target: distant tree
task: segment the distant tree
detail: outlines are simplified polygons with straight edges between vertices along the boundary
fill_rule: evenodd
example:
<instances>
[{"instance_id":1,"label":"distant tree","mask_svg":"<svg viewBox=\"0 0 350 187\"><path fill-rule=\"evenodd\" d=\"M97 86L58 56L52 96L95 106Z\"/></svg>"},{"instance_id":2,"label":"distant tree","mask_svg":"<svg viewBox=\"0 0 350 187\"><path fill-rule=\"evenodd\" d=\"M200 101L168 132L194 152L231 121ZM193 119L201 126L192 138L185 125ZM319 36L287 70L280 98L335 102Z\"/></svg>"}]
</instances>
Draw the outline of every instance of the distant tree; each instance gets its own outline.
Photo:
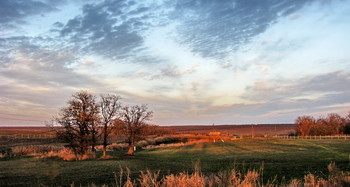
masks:
<instances>
[{"instance_id":1,"label":"distant tree","mask_svg":"<svg viewBox=\"0 0 350 187\"><path fill-rule=\"evenodd\" d=\"M331 135L331 133L328 128L327 121L323 118L318 118L315 123L315 125L313 125L310 131L309 135Z\"/></svg>"},{"instance_id":2,"label":"distant tree","mask_svg":"<svg viewBox=\"0 0 350 187\"><path fill-rule=\"evenodd\" d=\"M344 134L350 134L350 111L349 113L346 117L345 120L346 118L346 125L344 130Z\"/></svg>"},{"instance_id":3,"label":"distant tree","mask_svg":"<svg viewBox=\"0 0 350 187\"><path fill-rule=\"evenodd\" d=\"M91 146L93 151L96 144L98 131L98 124L100 123L99 108L96 102L96 97L86 91L80 91L72 95L72 99L67 102L68 106L60 109L58 117L54 118L54 121L59 124L63 128L59 128L57 133L58 137L68 142L69 143L69 147L77 156L81 156L87 153L89 146Z\"/></svg>"},{"instance_id":4,"label":"distant tree","mask_svg":"<svg viewBox=\"0 0 350 187\"><path fill-rule=\"evenodd\" d=\"M330 113L326 118L319 117L316 121L313 117L309 116L304 116L298 117L296 121L295 120L296 128L296 133L299 135L305 136L310 135L330 135L343 134L350 133L350 113L346 118L342 117L338 114L334 113Z\"/></svg>"},{"instance_id":5,"label":"distant tree","mask_svg":"<svg viewBox=\"0 0 350 187\"><path fill-rule=\"evenodd\" d=\"M152 111L148 111L148 109L147 105L136 105L134 106L126 106L122 107L121 112L120 118L119 119L115 121L115 124L124 132L127 137L127 142L129 145L128 150L126 154L129 155L134 155L134 147L136 142L141 139L141 138L145 133L145 127L147 126L146 122L150 120L152 117L153 113Z\"/></svg>"},{"instance_id":6,"label":"distant tree","mask_svg":"<svg viewBox=\"0 0 350 187\"><path fill-rule=\"evenodd\" d=\"M328 114L327 118L325 119L327 126L327 128L330 134L343 134L346 127L346 119L335 113L330 113L332 114Z\"/></svg>"},{"instance_id":7,"label":"distant tree","mask_svg":"<svg viewBox=\"0 0 350 187\"><path fill-rule=\"evenodd\" d=\"M305 136L310 135L310 132L312 128L315 124L315 119L311 116L300 116L302 117L298 117L295 122L296 128L296 132L298 135Z\"/></svg>"},{"instance_id":8,"label":"distant tree","mask_svg":"<svg viewBox=\"0 0 350 187\"><path fill-rule=\"evenodd\" d=\"M102 118L101 124L102 122L103 148L103 156L106 156L107 143L107 139L112 130L113 126L113 121L114 121L118 118L121 105L118 101L122 98L118 95L112 95L106 94L108 95L101 95L100 109Z\"/></svg>"}]
</instances>

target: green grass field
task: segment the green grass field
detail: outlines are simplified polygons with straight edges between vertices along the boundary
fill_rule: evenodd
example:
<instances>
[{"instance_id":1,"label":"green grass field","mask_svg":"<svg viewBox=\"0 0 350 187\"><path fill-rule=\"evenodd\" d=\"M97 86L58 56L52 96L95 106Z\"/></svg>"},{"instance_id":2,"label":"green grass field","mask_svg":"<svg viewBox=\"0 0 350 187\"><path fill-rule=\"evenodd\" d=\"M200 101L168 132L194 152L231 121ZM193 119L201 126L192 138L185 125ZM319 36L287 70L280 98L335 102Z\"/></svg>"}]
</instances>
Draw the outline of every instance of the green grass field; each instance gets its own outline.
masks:
<instances>
[{"instance_id":1,"label":"green grass field","mask_svg":"<svg viewBox=\"0 0 350 187\"><path fill-rule=\"evenodd\" d=\"M338 167L344 171L350 171L350 140L291 140L269 139L240 139L240 140L212 143L203 143L181 147L153 150L143 150L136 152L136 157L125 157L122 152L110 152L109 154L115 156L115 159L105 160L63 161L55 158L41 159L36 159L32 157L4 159L0 159L0 186L28 186L28 184L35 186L40 184L47 185L62 185L66 186L73 183L78 186L81 185L85 186L92 183L100 185L105 184L110 185L114 183L114 173L118 173L121 168L130 168L132 177L138 176L140 172L149 169L153 171L161 170L162 175L184 171L193 172L193 163L199 161L203 173L214 173L235 168L243 172L249 169L258 169L264 167L263 176L264 180L271 179L277 176L278 181L284 180L288 181L292 178L301 178L306 174L310 172L319 176L324 177L328 175L327 166L330 162L335 162Z\"/></svg>"}]
</instances>

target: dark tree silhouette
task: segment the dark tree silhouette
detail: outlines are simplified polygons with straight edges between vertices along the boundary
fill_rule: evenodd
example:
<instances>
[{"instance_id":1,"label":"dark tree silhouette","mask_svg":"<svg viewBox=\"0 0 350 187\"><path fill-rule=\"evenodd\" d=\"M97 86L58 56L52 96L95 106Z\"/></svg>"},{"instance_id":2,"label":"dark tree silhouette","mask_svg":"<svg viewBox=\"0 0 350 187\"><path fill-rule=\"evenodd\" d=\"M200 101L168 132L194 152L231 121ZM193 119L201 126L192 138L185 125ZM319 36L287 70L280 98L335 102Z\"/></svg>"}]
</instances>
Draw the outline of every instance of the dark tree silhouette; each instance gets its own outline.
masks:
<instances>
[{"instance_id":1,"label":"dark tree silhouette","mask_svg":"<svg viewBox=\"0 0 350 187\"><path fill-rule=\"evenodd\" d=\"M346 117L342 117L338 114L334 113L330 113L326 118L321 117L316 120L313 117L309 116L302 116L297 118L295 122L296 126L296 134L303 136L316 135L331 135L344 134L348 134L350 130L350 114Z\"/></svg>"},{"instance_id":2,"label":"dark tree silhouette","mask_svg":"<svg viewBox=\"0 0 350 187\"><path fill-rule=\"evenodd\" d=\"M58 137L64 140L69 143L69 148L78 156L82 156L87 153L89 146L91 146L93 152L97 141L98 125L100 122L99 112L99 108L96 102L96 97L86 91L80 91L72 95L72 99L67 102L68 106L60 109L59 117L54 118L54 121L63 127L59 129L57 133Z\"/></svg>"},{"instance_id":3,"label":"dark tree silhouette","mask_svg":"<svg viewBox=\"0 0 350 187\"><path fill-rule=\"evenodd\" d=\"M311 116L300 116L302 117L298 117L295 122L296 126L296 132L298 135L305 136L309 135L311 129L315 123L315 119Z\"/></svg>"},{"instance_id":4,"label":"dark tree silhouette","mask_svg":"<svg viewBox=\"0 0 350 187\"><path fill-rule=\"evenodd\" d=\"M345 130L346 124L346 119L342 117L338 114L334 113L330 113L332 114L328 114L327 118L325 119L327 128L330 135L331 134L343 134Z\"/></svg>"},{"instance_id":5,"label":"dark tree silhouette","mask_svg":"<svg viewBox=\"0 0 350 187\"><path fill-rule=\"evenodd\" d=\"M121 109L121 105L118 101L122 98L118 95L112 95L106 94L108 95L101 95L100 110L101 110L102 122L103 148L103 156L106 156L107 143L108 145L107 139L112 130L113 126L112 122L118 118L119 114L119 110Z\"/></svg>"},{"instance_id":6,"label":"dark tree silhouette","mask_svg":"<svg viewBox=\"0 0 350 187\"><path fill-rule=\"evenodd\" d=\"M120 118L121 119L117 120L117 124L121 127L119 128L124 132L127 137L127 142L129 145L128 150L126 154L129 155L134 155L134 148L136 141L137 141L141 138L144 133L145 127L147 126L146 122L150 120L152 117L153 113L152 111L148 111L148 109L147 105L136 105L134 106L126 106L122 107L121 112Z\"/></svg>"},{"instance_id":7,"label":"dark tree silhouette","mask_svg":"<svg viewBox=\"0 0 350 187\"><path fill-rule=\"evenodd\" d=\"M344 131L345 134L350 134L350 111L349 113L346 117L346 125Z\"/></svg>"}]
</instances>

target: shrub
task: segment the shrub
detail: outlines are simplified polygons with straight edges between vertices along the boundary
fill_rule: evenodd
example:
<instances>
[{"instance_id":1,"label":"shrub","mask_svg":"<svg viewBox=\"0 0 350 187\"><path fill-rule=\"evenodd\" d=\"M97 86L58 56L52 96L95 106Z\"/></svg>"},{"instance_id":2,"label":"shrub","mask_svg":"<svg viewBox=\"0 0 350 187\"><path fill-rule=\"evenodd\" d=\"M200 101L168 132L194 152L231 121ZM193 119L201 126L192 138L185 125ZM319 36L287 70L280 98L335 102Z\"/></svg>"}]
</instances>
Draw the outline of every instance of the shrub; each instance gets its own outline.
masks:
<instances>
[{"instance_id":1,"label":"shrub","mask_svg":"<svg viewBox=\"0 0 350 187\"><path fill-rule=\"evenodd\" d=\"M110 145L106 147L110 150L126 150L128 148L128 144L126 143L113 143Z\"/></svg>"},{"instance_id":2,"label":"shrub","mask_svg":"<svg viewBox=\"0 0 350 187\"><path fill-rule=\"evenodd\" d=\"M156 143L154 139L152 138L148 138L145 140L148 144L149 145L155 145Z\"/></svg>"},{"instance_id":3,"label":"shrub","mask_svg":"<svg viewBox=\"0 0 350 187\"><path fill-rule=\"evenodd\" d=\"M140 140L142 141L137 142L136 146L139 148L145 147L146 146L150 144L145 140Z\"/></svg>"}]
</instances>

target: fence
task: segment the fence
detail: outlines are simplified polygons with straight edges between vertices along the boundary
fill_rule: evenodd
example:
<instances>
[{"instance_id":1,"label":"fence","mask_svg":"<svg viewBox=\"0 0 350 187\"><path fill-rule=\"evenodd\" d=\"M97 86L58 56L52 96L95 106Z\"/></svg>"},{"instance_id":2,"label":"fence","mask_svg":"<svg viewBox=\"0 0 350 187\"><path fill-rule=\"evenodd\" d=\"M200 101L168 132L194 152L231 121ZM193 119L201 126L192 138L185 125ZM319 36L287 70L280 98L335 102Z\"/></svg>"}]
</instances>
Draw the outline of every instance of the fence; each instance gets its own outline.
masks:
<instances>
[{"instance_id":1,"label":"fence","mask_svg":"<svg viewBox=\"0 0 350 187\"><path fill-rule=\"evenodd\" d=\"M340 139L350 139L350 136L346 135L336 136L296 136L280 135L277 135L273 136L274 138L287 139L306 139L313 140L330 139L335 139L333 140Z\"/></svg>"}]
</instances>

